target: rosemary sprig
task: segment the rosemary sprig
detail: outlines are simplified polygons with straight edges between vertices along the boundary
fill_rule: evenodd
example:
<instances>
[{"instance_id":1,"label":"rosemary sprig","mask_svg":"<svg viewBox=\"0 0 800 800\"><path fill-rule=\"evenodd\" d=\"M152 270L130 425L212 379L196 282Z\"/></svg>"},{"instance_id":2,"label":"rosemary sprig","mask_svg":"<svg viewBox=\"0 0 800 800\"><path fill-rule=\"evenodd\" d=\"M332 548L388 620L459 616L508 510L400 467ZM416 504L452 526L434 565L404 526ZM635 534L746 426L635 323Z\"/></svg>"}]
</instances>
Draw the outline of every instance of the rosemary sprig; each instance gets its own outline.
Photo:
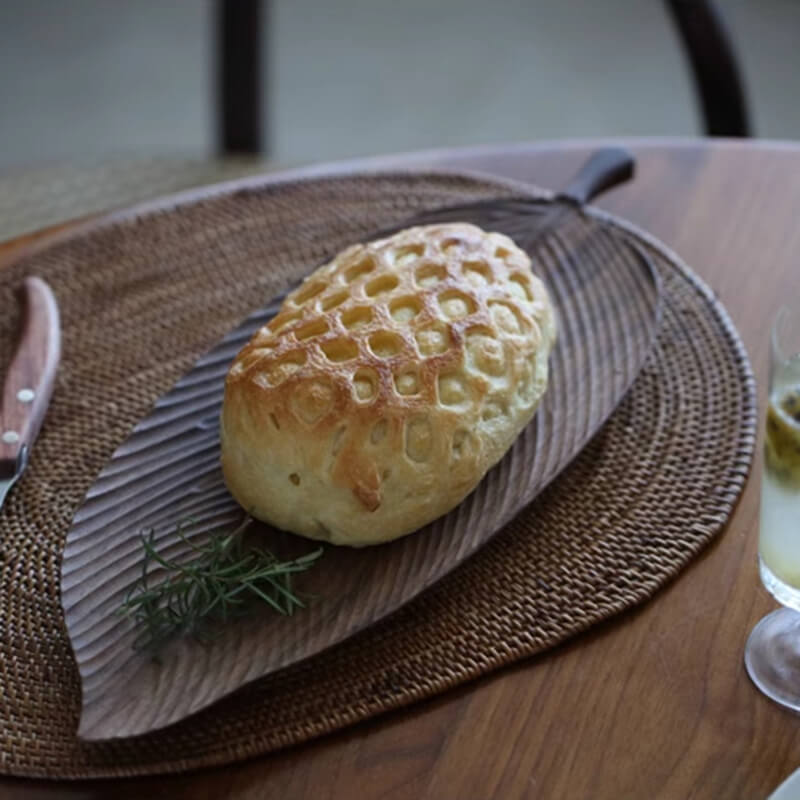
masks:
<instances>
[{"instance_id":1,"label":"rosemary sprig","mask_svg":"<svg viewBox=\"0 0 800 800\"><path fill-rule=\"evenodd\" d=\"M255 547L244 550L242 534L251 522L249 518L229 534L212 536L203 545L188 541L182 526L178 528L177 534L196 553L196 557L183 563L166 557L156 549L154 530L142 535L143 555L141 576L127 593L119 612L132 619L139 632L134 642L134 650L149 650L154 656L166 641L180 635L191 635L204 642L214 637L213 625L247 613L254 603L265 604L278 613L288 615L305 606L303 600L292 588L292 575L309 569L323 553L322 547L292 560L282 561L269 551ZM153 585L154 576L164 571L168 577Z\"/></svg>"}]
</instances>

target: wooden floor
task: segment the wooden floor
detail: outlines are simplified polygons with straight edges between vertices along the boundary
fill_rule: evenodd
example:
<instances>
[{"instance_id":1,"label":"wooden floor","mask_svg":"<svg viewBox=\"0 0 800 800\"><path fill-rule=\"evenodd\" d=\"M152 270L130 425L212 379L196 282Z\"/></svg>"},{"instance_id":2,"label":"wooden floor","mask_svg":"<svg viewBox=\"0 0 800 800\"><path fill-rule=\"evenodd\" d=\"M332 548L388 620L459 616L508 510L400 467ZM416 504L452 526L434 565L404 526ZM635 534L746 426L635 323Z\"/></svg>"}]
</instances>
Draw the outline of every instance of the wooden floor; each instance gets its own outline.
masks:
<instances>
[{"instance_id":1,"label":"wooden floor","mask_svg":"<svg viewBox=\"0 0 800 800\"><path fill-rule=\"evenodd\" d=\"M272 0L264 37L268 47L267 106L272 159L285 164L432 147L579 136L628 135L691 135L699 132L688 75L677 39L659 0L605 0L601 3L542 0L411 0L393 4L385 0ZM31 0L0 3L0 170L68 159L130 154L205 156L212 146L213 0L138 0L134 3L109 3L102 0ZM800 139L800 105L792 101L800 59L794 40L800 21L800 4L787 0L720 0L736 39L753 102L756 130L761 137Z\"/></svg>"}]
</instances>

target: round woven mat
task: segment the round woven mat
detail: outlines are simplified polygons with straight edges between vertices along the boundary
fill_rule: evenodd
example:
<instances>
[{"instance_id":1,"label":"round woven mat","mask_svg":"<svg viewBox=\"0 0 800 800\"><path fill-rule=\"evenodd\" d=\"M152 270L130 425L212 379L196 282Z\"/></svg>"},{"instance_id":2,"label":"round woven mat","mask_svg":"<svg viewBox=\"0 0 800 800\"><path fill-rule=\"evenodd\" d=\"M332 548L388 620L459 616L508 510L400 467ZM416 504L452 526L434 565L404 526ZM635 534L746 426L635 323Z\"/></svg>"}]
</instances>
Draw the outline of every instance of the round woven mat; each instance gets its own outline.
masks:
<instances>
[{"instance_id":1,"label":"round woven mat","mask_svg":"<svg viewBox=\"0 0 800 800\"><path fill-rule=\"evenodd\" d=\"M25 478L10 495L0 521L0 772L56 778L148 774L226 763L302 741L435 694L501 666L542 651L652 596L720 532L743 486L752 456L755 427L754 383L743 347L723 308L688 269L656 242L634 233L662 272L666 294L662 330L645 369L615 414L573 464L539 499L472 559L411 604L377 626L308 661L262 680L189 719L147 737L88 744L75 739L81 692L59 605L59 558L72 515L98 471L135 422L198 356L253 308L266 302L325 255L367 232L388 225L421 208L520 191L470 177L434 175L384 175L321 179L212 195L192 205L130 216L56 245L0 273L0 372L7 367L19 318L13 290L27 273L39 273L53 285L63 312L64 356L54 400Z\"/></svg>"}]
</instances>

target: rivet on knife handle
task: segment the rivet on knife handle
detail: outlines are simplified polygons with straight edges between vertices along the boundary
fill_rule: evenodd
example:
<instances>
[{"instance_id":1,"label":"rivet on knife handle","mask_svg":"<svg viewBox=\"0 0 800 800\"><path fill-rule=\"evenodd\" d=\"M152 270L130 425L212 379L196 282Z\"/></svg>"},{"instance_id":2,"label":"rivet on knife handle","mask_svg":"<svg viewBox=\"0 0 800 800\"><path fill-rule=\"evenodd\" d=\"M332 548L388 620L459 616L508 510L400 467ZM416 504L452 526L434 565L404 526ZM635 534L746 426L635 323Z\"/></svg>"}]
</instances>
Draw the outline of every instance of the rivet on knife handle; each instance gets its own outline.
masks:
<instances>
[{"instance_id":1,"label":"rivet on knife handle","mask_svg":"<svg viewBox=\"0 0 800 800\"><path fill-rule=\"evenodd\" d=\"M25 315L20 342L5 378L0 409L0 476L20 468L20 454L24 451L29 452L41 427L53 391L60 354L60 332L58 308L52 290L41 279L30 277L25 280Z\"/></svg>"}]
</instances>

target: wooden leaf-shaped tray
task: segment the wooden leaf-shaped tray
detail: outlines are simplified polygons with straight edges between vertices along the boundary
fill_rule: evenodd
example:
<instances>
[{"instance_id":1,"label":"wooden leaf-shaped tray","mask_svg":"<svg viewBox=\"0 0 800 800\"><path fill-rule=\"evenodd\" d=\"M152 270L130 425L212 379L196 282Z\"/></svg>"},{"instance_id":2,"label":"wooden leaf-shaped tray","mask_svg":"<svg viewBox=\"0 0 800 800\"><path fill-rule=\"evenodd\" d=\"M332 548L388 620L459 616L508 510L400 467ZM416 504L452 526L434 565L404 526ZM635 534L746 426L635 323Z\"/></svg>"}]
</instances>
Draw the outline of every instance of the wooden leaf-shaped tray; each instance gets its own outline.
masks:
<instances>
[{"instance_id":1,"label":"wooden leaf-shaped tray","mask_svg":"<svg viewBox=\"0 0 800 800\"><path fill-rule=\"evenodd\" d=\"M136 735L165 726L199 710L253 680L312 655L360 631L400 607L461 563L527 505L575 456L615 408L643 365L658 326L660 296L657 275L645 255L623 234L577 208L556 217L528 248L537 274L545 281L559 316L559 338L551 359L551 382L538 413L508 453L459 507L415 534L381 546L358 550L328 546L322 559L298 584L317 599L289 618L268 613L230 624L210 646L185 637L165 647L158 662L131 649L136 632L117 612L127 590L140 574L142 530L154 529L158 547L174 558L189 557L189 547L176 535L177 524L190 517L195 523L188 536L205 537L211 527L236 523L242 513L226 491L219 466L218 417L227 367L244 342L279 309L279 299L247 320L209 353L161 400L103 470L73 521L62 564L62 604L82 683L83 704L79 735L89 739ZM283 555L308 551L312 544L262 525L265 544ZM519 239L519 216L491 225ZM543 199L531 213L531 221L554 203Z\"/></svg>"}]
</instances>

